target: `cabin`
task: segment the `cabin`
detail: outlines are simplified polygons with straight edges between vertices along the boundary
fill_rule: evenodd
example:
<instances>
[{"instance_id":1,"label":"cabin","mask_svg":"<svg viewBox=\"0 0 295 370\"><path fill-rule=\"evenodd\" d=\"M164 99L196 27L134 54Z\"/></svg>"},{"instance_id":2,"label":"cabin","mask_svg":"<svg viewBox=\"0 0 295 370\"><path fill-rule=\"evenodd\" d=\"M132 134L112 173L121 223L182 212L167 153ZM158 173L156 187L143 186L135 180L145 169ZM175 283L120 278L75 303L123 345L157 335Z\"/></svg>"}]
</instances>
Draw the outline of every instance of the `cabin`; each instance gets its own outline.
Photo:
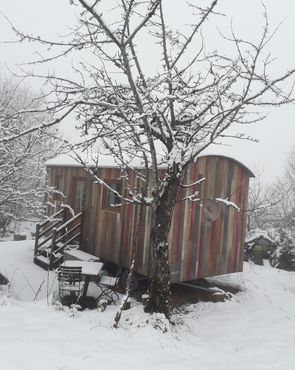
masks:
<instances>
[{"instance_id":1,"label":"cabin","mask_svg":"<svg viewBox=\"0 0 295 370\"><path fill-rule=\"evenodd\" d=\"M203 155L187 171L185 182L190 185L202 178L206 179L188 189L183 189L175 210L169 236L171 282L184 282L206 277L242 271L244 253L246 222L246 213L248 198L249 179L254 176L248 168L234 158L218 155ZM55 236L48 253L48 244L51 240L47 233L51 226L42 224L38 230L36 240L43 240L43 246L35 242L35 262L39 264L54 264L54 258L61 258L66 245L78 240L82 251L127 269L131 262L131 247L138 220L139 207L131 204L118 205L118 200L106 187L93 181L87 171L80 165L72 161L66 163L59 160L54 160L47 163L49 184L59 190L66 196L63 200L58 196L54 199L59 215L63 210L58 210L62 201L71 207L75 214L67 221L70 211L64 208L64 212L68 215L62 220L57 220L54 229ZM151 222L150 207L146 206L137 247L135 269L136 273L149 277L151 272L151 260L149 244ZM116 164L102 160L96 169L98 177L120 192L127 194L124 186L126 177L122 177L120 169ZM141 185L140 168L137 172L131 171L127 173L130 186L134 192ZM180 200L196 192L199 192L200 201ZM62 222L71 228L66 237L57 235L62 232ZM78 230L77 237L73 233ZM47 253L43 252L47 245ZM41 226L47 231L41 231Z\"/></svg>"},{"instance_id":2,"label":"cabin","mask_svg":"<svg viewBox=\"0 0 295 370\"><path fill-rule=\"evenodd\" d=\"M256 264L263 265L263 259L269 259L272 254L273 254L277 247L277 243L272 239L268 236L266 232L262 230L256 230L248 236L245 241L245 250L244 261L252 261Z\"/></svg>"}]
</instances>

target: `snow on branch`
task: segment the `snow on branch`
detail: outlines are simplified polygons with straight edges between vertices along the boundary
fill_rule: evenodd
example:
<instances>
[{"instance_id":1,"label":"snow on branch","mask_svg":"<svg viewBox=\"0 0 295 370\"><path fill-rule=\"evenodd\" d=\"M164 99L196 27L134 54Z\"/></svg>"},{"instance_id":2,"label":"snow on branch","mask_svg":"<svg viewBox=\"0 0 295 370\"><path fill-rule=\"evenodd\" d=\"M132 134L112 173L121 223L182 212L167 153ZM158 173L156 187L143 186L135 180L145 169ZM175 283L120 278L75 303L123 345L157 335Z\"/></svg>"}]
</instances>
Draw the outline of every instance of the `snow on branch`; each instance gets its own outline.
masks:
<instances>
[{"instance_id":1,"label":"snow on branch","mask_svg":"<svg viewBox=\"0 0 295 370\"><path fill-rule=\"evenodd\" d=\"M192 202L197 202L202 200L199 197L199 191L197 191L192 194L182 198L181 200L184 201L188 200Z\"/></svg>"},{"instance_id":2,"label":"snow on branch","mask_svg":"<svg viewBox=\"0 0 295 370\"><path fill-rule=\"evenodd\" d=\"M233 202L229 201L228 198L222 199L224 198L215 198L216 201L220 203L225 204L227 206L232 207L238 211L239 212L240 212L240 208Z\"/></svg>"},{"instance_id":3,"label":"snow on branch","mask_svg":"<svg viewBox=\"0 0 295 370\"><path fill-rule=\"evenodd\" d=\"M181 187L186 188L190 188L196 185L198 185L205 181L206 179L207 178L202 178L193 183L187 185L185 184L180 184Z\"/></svg>"}]
</instances>

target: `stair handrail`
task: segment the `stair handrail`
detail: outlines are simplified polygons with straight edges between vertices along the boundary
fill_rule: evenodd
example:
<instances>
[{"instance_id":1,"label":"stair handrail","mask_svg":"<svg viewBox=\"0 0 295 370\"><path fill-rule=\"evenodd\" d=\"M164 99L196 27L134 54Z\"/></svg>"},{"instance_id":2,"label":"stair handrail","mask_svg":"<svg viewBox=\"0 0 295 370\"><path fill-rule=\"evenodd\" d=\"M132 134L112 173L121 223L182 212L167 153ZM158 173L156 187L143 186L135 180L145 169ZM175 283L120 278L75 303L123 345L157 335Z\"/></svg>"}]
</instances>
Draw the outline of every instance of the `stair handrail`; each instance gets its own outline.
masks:
<instances>
[{"instance_id":1,"label":"stair handrail","mask_svg":"<svg viewBox=\"0 0 295 370\"><path fill-rule=\"evenodd\" d=\"M77 229L81 227L81 223L78 223L78 224L71 228L72 229L66 230L66 232L65 233L61 235L56 239L56 243L58 243L66 236L70 234Z\"/></svg>"},{"instance_id":2,"label":"stair handrail","mask_svg":"<svg viewBox=\"0 0 295 370\"><path fill-rule=\"evenodd\" d=\"M67 221L62 225L60 227L56 229L56 233L58 233L65 228L74 221L78 219L78 218L82 216L82 212L80 212Z\"/></svg>"},{"instance_id":3,"label":"stair handrail","mask_svg":"<svg viewBox=\"0 0 295 370\"><path fill-rule=\"evenodd\" d=\"M64 212L65 208L64 205L61 209L52 215L50 216L51 217L38 224L40 227L40 228L47 224L48 223L53 222L55 218Z\"/></svg>"},{"instance_id":4,"label":"stair handrail","mask_svg":"<svg viewBox=\"0 0 295 370\"><path fill-rule=\"evenodd\" d=\"M57 219L56 222L55 222L51 225L45 229L41 232L39 232L39 238L47 233L62 222L63 222L63 219L61 218L59 219Z\"/></svg>"},{"instance_id":5,"label":"stair handrail","mask_svg":"<svg viewBox=\"0 0 295 370\"><path fill-rule=\"evenodd\" d=\"M63 230L67 228L69 225L82 216L82 212L80 212L76 215L75 215L58 228L54 227L52 230L52 239L50 251L49 262L49 268L50 270L53 266L53 260L54 254L56 251L56 245L58 241L62 240L63 237L69 234L68 230L64 235L62 235L57 238L58 234ZM64 249L67 244L66 242L61 248L58 248L58 251ZM75 227L72 229L74 230L77 228ZM79 233L76 235L78 236L81 234ZM75 240L72 237L71 240ZM80 223L79 226L81 225Z\"/></svg>"},{"instance_id":6,"label":"stair handrail","mask_svg":"<svg viewBox=\"0 0 295 370\"><path fill-rule=\"evenodd\" d=\"M64 207L53 215L52 214L51 220L46 220L45 222L36 225L36 230L35 243L34 254L36 257L39 248L50 240L51 240L50 250L47 255L49 259L48 269L49 267L50 271L54 266L54 258L56 254L60 252L69 244L74 240L75 240L82 235L81 229L82 223L82 218L83 212L80 212L75 215L58 227L57 227L63 219L54 220L53 217L59 216L65 211L65 207ZM48 236L40 242L39 240L41 236L47 233L52 230L52 234ZM39 230L50 221L54 223L42 231ZM81 221L75 225L70 225L80 218L81 218ZM67 240L60 245L57 244L62 241L66 237ZM78 231L74 235L70 235L77 230ZM62 232L65 230L64 234Z\"/></svg>"},{"instance_id":7,"label":"stair handrail","mask_svg":"<svg viewBox=\"0 0 295 370\"><path fill-rule=\"evenodd\" d=\"M51 236L47 238L40 243L39 242L39 238L59 224L58 223L62 221L62 219L55 222L44 230L40 232L41 228L42 228L50 222L54 221L55 217L56 217L64 213L66 207L62 207L60 210L53 214L50 218L46 220L41 223L36 224L35 242L34 249L34 256L36 256L39 248L47 242L47 241L51 239Z\"/></svg>"},{"instance_id":8,"label":"stair handrail","mask_svg":"<svg viewBox=\"0 0 295 370\"><path fill-rule=\"evenodd\" d=\"M81 234L81 232L78 232L78 233L74 235L69 239L61 246L56 249L54 253L58 253L60 252L68 245L73 241L78 238Z\"/></svg>"}]
</instances>

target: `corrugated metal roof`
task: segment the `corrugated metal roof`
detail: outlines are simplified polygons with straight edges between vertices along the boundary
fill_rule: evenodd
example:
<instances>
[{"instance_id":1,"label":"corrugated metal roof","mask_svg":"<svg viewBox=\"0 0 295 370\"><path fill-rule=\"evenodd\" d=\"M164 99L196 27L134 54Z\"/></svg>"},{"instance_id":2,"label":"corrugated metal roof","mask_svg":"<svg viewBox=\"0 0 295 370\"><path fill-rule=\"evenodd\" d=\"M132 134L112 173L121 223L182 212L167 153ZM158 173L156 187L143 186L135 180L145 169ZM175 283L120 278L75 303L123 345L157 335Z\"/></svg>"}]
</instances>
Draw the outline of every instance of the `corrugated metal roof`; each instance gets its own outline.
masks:
<instances>
[{"instance_id":1,"label":"corrugated metal roof","mask_svg":"<svg viewBox=\"0 0 295 370\"><path fill-rule=\"evenodd\" d=\"M242 162L231 156L224 155L218 154L213 154L207 153L203 155L201 155L197 158L208 157L216 157L225 158L229 160L231 160L237 163L248 172L250 177L254 178L255 176L253 172L245 165Z\"/></svg>"}]
</instances>

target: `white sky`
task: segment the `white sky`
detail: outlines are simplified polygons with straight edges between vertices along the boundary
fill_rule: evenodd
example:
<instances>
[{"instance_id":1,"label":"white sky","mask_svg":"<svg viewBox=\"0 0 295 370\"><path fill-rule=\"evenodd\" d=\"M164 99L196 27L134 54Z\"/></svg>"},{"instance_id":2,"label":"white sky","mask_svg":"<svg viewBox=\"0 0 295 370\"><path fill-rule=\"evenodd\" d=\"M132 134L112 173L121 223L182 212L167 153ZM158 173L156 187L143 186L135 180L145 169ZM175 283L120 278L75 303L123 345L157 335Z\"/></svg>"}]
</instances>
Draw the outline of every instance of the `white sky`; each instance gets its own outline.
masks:
<instances>
[{"instance_id":1,"label":"white sky","mask_svg":"<svg viewBox=\"0 0 295 370\"><path fill-rule=\"evenodd\" d=\"M295 105L290 105L272 110L263 122L250 127L247 132L261 141L257 144L244 141L233 142L231 147L217 148L219 152L235 157L251 168L264 167L265 181L271 181L282 174L288 154L295 145ZM0 11L6 15L17 27L27 33L36 33L48 38L68 33L66 26L73 24L75 7L69 5L69 1L63 0L15 0L5 1L0 2ZM274 29L282 21L284 21L271 44L271 51L273 56L278 58L273 69L275 74L283 73L288 69L295 68L295 51L294 46L295 42L295 2L291 0L276 1L272 0L263 1L267 7L270 24ZM261 0L238 1L234 0L220 0L218 9L227 16L216 18L211 26L210 31L205 34L208 44L214 47L216 33L214 22L218 21L218 25L224 32L228 32L231 20L238 34L249 39L258 39L263 23ZM0 44L0 63L2 74L7 74L6 66L15 70L17 64L33 59L33 53L38 47L21 44ZM183 0L165 0L169 7L170 19L177 24L180 20L184 25L189 18L189 14L184 13L181 4ZM13 40L14 36L6 20L0 16L0 40ZM70 73L68 63L56 65L56 69L66 75ZM75 123L67 122L65 131L71 130ZM147 64L151 56L147 49L145 57ZM37 82L32 82L35 88L38 86Z\"/></svg>"}]
</instances>

